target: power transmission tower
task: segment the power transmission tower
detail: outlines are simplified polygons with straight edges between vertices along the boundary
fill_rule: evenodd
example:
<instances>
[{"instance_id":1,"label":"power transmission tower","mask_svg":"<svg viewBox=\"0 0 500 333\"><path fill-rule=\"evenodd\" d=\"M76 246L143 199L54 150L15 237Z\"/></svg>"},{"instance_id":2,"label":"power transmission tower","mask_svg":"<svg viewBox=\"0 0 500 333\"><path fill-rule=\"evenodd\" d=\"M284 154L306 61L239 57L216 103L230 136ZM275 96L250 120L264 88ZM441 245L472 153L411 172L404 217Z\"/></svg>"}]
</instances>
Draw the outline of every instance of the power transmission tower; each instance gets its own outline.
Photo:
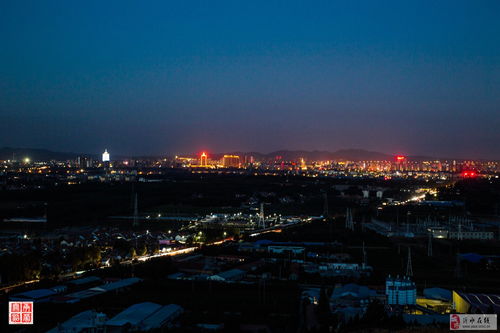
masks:
<instances>
[{"instance_id":1,"label":"power transmission tower","mask_svg":"<svg viewBox=\"0 0 500 333\"><path fill-rule=\"evenodd\" d=\"M349 230L354 231L354 224L351 209L349 208L347 208L346 217L345 228Z\"/></svg>"},{"instance_id":2,"label":"power transmission tower","mask_svg":"<svg viewBox=\"0 0 500 333\"><path fill-rule=\"evenodd\" d=\"M408 255L406 271L406 276L412 277L413 275L412 265L411 256L411 247L408 247Z\"/></svg>"},{"instance_id":3,"label":"power transmission tower","mask_svg":"<svg viewBox=\"0 0 500 333\"><path fill-rule=\"evenodd\" d=\"M259 226L262 226L260 227L265 228L264 211L264 204L262 201L260 205L259 222Z\"/></svg>"},{"instance_id":4,"label":"power transmission tower","mask_svg":"<svg viewBox=\"0 0 500 333\"><path fill-rule=\"evenodd\" d=\"M428 235L428 241L427 254L430 258L431 257L433 256L432 243L432 233L429 232Z\"/></svg>"}]
</instances>

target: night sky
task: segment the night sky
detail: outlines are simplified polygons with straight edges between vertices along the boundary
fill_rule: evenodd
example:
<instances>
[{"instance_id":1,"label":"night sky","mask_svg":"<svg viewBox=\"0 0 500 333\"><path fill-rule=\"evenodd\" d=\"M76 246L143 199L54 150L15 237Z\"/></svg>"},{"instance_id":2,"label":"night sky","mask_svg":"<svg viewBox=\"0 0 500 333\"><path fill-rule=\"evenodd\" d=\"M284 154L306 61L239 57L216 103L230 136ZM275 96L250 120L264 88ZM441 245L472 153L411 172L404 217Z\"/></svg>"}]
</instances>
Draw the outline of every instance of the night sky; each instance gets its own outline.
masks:
<instances>
[{"instance_id":1,"label":"night sky","mask_svg":"<svg viewBox=\"0 0 500 333\"><path fill-rule=\"evenodd\" d=\"M0 146L43 148L60 151L99 153L106 148L113 154L171 154L207 150L212 152L249 151L269 152L278 149L333 150L345 148L361 148L389 153L422 154L434 156L500 159L500 1L326 1L322 2L268 1L39 1L3 0L0 4Z\"/></svg>"}]
</instances>

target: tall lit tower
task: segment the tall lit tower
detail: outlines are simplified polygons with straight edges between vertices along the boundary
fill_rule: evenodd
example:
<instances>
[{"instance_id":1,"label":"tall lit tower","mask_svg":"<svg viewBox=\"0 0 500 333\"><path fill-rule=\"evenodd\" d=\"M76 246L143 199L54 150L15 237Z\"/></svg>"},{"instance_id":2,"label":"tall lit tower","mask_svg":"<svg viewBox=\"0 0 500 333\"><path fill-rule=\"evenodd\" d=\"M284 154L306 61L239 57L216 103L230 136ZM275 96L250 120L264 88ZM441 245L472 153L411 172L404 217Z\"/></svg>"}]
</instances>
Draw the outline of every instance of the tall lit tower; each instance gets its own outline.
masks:
<instances>
[{"instance_id":1,"label":"tall lit tower","mask_svg":"<svg viewBox=\"0 0 500 333\"><path fill-rule=\"evenodd\" d=\"M432 247L432 233L429 232L428 237L428 244L427 249L428 253L427 254L429 257L433 256Z\"/></svg>"},{"instance_id":2,"label":"tall lit tower","mask_svg":"<svg viewBox=\"0 0 500 333\"><path fill-rule=\"evenodd\" d=\"M110 160L110 155L107 150L106 148L104 152L102 155L102 162L109 162Z\"/></svg>"},{"instance_id":3,"label":"tall lit tower","mask_svg":"<svg viewBox=\"0 0 500 333\"><path fill-rule=\"evenodd\" d=\"M200 160L200 166L206 166L208 165L207 160L207 155L204 151L201 155Z\"/></svg>"},{"instance_id":4,"label":"tall lit tower","mask_svg":"<svg viewBox=\"0 0 500 333\"><path fill-rule=\"evenodd\" d=\"M347 208L346 216L345 227L345 228L349 230L354 231L354 224L352 214L352 212L350 208Z\"/></svg>"},{"instance_id":5,"label":"tall lit tower","mask_svg":"<svg viewBox=\"0 0 500 333\"><path fill-rule=\"evenodd\" d=\"M412 263L411 256L411 249L412 248L408 247L408 255L406 271L406 276L412 277L413 275Z\"/></svg>"},{"instance_id":6,"label":"tall lit tower","mask_svg":"<svg viewBox=\"0 0 500 333\"><path fill-rule=\"evenodd\" d=\"M259 221L259 226L262 226L260 227L265 228L265 221L264 208L264 204L262 201L260 204Z\"/></svg>"}]
</instances>

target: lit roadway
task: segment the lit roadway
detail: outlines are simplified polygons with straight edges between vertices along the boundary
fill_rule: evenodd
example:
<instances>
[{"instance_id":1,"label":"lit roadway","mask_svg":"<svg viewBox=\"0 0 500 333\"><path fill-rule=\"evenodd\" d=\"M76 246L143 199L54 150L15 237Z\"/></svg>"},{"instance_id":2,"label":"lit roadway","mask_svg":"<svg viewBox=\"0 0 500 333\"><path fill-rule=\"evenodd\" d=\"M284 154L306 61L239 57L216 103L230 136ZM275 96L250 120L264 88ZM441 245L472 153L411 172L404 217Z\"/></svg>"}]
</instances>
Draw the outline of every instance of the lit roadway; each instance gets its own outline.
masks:
<instances>
[{"instance_id":1,"label":"lit roadway","mask_svg":"<svg viewBox=\"0 0 500 333\"><path fill-rule=\"evenodd\" d=\"M162 257L167 256L175 256L182 255L194 252L201 247L201 244L197 246L187 247L162 253L142 256L132 259L121 261L122 264L136 264L140 262L144 262L154 258ZM282 229L300 224L301 223L291 223L276 227L276 226L256 231L251 234L252 237L262 234L272 232L281 232ZM98 269L104 269L109 266L102 266L97 268L64 274L59 276L60 279L63 279L77 276L85 273L94 271ZM0 288L0 291L8 290L14 288L25 285L35 283L40 281L38 280L32 280L30 281L22 282ZM215 245L220 245L235 239L233 237L229 237L224 239L207 243L204 243L204 245L212 246ZM138 262L134 262L137 260Z\"/></svg>"},{"instance_id":2,"label":"lit roadway","mask_svg":"<svg viewBox=\"0 0 500 333\"><path fill-rule=\"evenodd\" d=\"M174 256L186 254L191 253L195 251L201 247L199 246L194 246L192 247L188 247L162 253L142 256L132 259L121 261L122 264L136 264L135 260L137 259L140 262L144 262L154 258L162 257L167 256ZM85 273L94 271L98 269L104 269L109 266L102 266L97 268L86 270L78 271L60 275L58 279L64 279L74 277ZM36 279L29 281L21 282L11 285L0 288L0 291L5 291L22 286L39 282L40 280ZM232 237L221 240L208 243L205 245L218 245L234 240Z\"/></svg>"}]
</instances>

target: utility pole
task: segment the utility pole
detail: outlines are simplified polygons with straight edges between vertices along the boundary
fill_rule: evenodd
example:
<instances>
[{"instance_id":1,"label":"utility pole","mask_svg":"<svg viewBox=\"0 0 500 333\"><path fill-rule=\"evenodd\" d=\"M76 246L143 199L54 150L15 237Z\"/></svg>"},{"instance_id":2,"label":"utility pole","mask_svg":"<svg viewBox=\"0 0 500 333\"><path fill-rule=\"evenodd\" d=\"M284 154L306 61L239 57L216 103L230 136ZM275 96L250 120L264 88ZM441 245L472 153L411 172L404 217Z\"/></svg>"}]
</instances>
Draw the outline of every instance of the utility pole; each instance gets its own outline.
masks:
<instances>
[{"instance_id":1,"label":"utility pole","mask_svg":"<svg viewBox=\"0 0 500 333\"><path fill-rule=\"evenodd\" d=\"M347 208L346 217L345 228L349 230L354 231L354 224L351 209L349 208Z\"/></svg>"}]
</instances>

